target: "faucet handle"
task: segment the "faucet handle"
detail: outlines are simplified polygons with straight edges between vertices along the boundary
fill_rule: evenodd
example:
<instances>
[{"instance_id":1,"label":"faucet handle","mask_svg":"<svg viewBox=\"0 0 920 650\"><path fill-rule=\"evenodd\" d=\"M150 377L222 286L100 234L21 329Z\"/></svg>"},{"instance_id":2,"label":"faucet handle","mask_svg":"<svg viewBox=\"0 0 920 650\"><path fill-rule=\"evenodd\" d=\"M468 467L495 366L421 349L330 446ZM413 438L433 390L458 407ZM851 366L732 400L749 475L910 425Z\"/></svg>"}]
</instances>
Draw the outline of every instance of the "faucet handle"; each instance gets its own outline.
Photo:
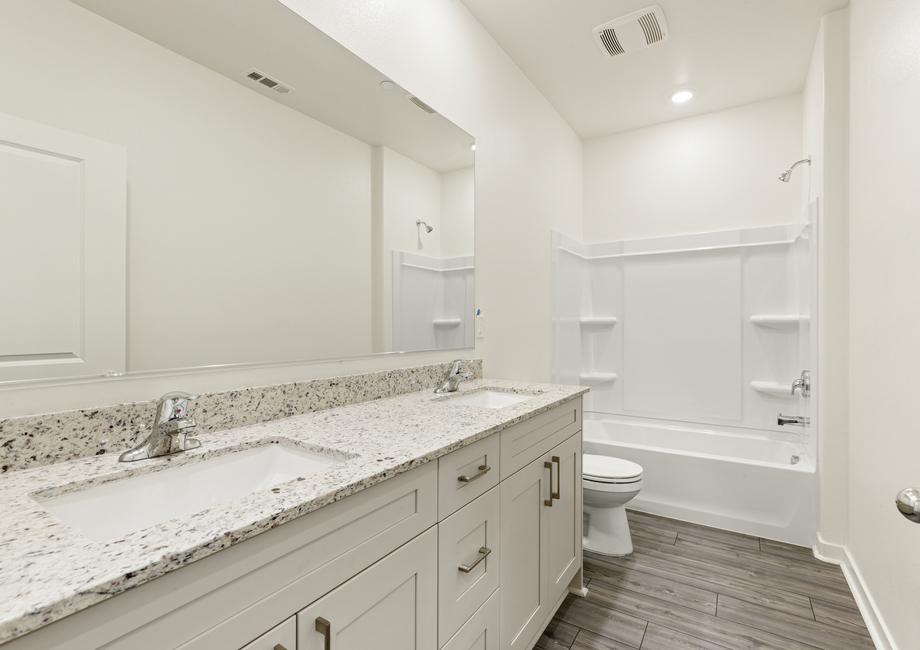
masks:
<instances>
[{"instance_id":1,"label":"faucet handle","mask_svg":"<svg viewBox=\"0 0 920 650\"><path fill-rule=\"evenodd\" d=\"M181 391L174 391L164 395L158 400L157 407L157 414L160 421L165 421L175 419L186 416L187 406L188 402L197 399L199 395L194 395Z\"/></svg>"}]
</instances>

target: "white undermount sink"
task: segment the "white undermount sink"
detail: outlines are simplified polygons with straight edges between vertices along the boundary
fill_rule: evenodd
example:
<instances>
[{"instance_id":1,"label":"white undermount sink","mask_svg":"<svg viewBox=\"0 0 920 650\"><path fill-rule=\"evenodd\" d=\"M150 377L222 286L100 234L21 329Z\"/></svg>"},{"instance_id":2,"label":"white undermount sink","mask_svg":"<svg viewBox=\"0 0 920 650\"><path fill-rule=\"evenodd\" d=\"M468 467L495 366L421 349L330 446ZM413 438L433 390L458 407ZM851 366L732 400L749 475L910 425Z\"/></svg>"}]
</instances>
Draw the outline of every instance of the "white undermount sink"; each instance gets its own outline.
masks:
<instances>
[{"instance_id":1,"label":"white undermount sink","mask_svg":"<svg viewBox=\"0 0 920 650\"><path fill-rule=\"evenodd\" d=\"M73 493L36 501L53 515L91 540L98 542L110 541L169 520L188 517L209 508L297 478L309 476L345 460L280 444L266 444L255 448L228 454L176 468L117 481Z\"/></svg>"},{"instance_id":2,"label":"white undermount sink","mask_svg":"<svg viewBox=\"0 0 920 650\"><path fill-rule=\"evenodd\" d=\"M509 393L485 389L450 398L449 403L497 409L502 408L523 402L531 398L533 396Z\"/></svg>"}]
</instances>

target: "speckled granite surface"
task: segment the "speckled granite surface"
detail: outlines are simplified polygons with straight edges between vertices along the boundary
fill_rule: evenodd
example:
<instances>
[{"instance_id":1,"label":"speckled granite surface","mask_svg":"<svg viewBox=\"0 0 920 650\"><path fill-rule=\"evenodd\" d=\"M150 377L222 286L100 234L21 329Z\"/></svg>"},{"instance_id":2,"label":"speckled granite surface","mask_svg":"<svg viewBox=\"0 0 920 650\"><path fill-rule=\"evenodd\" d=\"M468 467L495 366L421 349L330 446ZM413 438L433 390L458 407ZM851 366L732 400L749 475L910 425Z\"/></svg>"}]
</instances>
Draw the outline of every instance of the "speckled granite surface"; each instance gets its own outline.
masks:
<instances>
[{"instance_id":1,"label":"speckled granite surface","mask_svg":"<svg viewBox=\"0 0 920 650\"><path fill-rule=\"evenodd\" d=\"M449 364L434 364L425 366L200 395L193 404L190 412L197 422L196 433L213 432L389 397L438 386ZM155 399L150 401L0 420L0 474L129 449L146 438L153 418ZM482 378L482 360L474 360L466 368L475 378Z\"/></svg>"},{"instance_id":2,"label":"speckled granite surface","mask_svg":"<svg viewBox=\"0 0 920 650\"><path fill-rule=\"evenodd\" d=\"M493 433L586 393L586 388L490 380L463 382L460 394L486 388L534 396L524 402L500 409L459 405L428 390L198 436L203 448L166 459L119 465L116 455L110 454L6 474L0 480L0 643L8 641L129 589L453 451ZM46 512L30 495L40 493L45 497L133 476L160 471L273 441L310 449L330 449L352 458L315 474L214 507L187 518L163 523L107 543L93 543Z\"/></svg>"}]
</instances>

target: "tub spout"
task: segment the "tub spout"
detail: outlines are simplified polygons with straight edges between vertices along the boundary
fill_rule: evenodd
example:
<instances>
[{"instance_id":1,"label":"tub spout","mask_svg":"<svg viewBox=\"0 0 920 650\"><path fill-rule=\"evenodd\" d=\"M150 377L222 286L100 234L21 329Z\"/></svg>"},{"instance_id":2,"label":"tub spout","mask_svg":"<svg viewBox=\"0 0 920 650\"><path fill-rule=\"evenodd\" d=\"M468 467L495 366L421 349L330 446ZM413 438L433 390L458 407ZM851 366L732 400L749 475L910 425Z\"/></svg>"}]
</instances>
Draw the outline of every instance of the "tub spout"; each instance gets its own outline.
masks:
<instances>
[{"instance_id":1,"label":"tub spout","mask_svg":"<svg viewBox=\"0 0 920 650\"><path fill-rule=\"evenodd\" d=\"M777 424L781 426L790 425L806 427L810 425L810 418L803 416L787 416L782 414L778 414Z\"/></svg>"}]
</instances>

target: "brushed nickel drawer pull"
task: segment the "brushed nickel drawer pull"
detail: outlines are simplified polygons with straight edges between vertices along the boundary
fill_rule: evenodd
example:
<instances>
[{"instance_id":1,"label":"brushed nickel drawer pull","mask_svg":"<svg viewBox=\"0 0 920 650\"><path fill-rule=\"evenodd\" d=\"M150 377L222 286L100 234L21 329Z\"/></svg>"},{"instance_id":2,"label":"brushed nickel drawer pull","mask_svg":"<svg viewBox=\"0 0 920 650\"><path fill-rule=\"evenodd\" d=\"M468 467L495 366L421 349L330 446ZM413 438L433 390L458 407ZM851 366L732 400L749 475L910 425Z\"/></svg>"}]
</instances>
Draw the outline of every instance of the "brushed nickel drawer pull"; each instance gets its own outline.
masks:
<instances>
[{"instance_id":1,"label":"brushed nickel drawer pull","mask_svg":"<svg viewBox=\"0 0 920 650\"><path fill-rule=\"evenodd\" d=\"M553 503L553 498L557 495L553 490L553 464L550 462L545 462L544 467L550 471L550 499L544 499L544 506L552 507Z\"/></svg>"},{"instance_id":2,"label":"brushed nickel drawer pull","mask_svg":"<svg viewBox=\"0 0 920 650\"><path fill-rule=\"evenodd\" d=\"M462 475L458 476L458 481L468 483L481 477L491 470L491 467L485 465L481 465L477 468L480 470L476 475L470 476Z\"/></svg>"},{"instance_id":3,"label":"brushed nickel drawer pull","mask_svg":"<svg viewBox=\"0 0 920 650\"><path fill-rule=\"evenodd\" d=\"M489 555L492 551L486 547L481 547L479 550L480 555L477 560L470 565L462 565L462 564L458 567L459 571L466 573L470 572Z\"/></svg>"},{"instance_id":4,"label":"brushed nickel drawer pull","mask_svg":"<svg viewBox=\"0 0 920 650\"><path fill-rule=\"evenodd\" d=\"M560 457L556 456L552 456L552 461L556 466L557 472L556 491L552 493L552 480L551 483L551 499L561 500L561 464Z\"/></svg>"},{"instance_id":5,"label":"brushed nickel drawer pull","mask_svg":"<svg viewBox=\"0 0 920 650\"><path fill-rule=\"evenodd\" d=\"M322 617L317 617L315 623L315 630L324 635L324 642L323 646L324 650L331 650L331 623Z\"/></svg>"}]
</instances>

